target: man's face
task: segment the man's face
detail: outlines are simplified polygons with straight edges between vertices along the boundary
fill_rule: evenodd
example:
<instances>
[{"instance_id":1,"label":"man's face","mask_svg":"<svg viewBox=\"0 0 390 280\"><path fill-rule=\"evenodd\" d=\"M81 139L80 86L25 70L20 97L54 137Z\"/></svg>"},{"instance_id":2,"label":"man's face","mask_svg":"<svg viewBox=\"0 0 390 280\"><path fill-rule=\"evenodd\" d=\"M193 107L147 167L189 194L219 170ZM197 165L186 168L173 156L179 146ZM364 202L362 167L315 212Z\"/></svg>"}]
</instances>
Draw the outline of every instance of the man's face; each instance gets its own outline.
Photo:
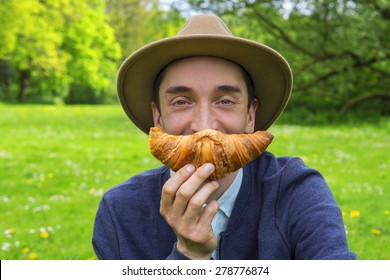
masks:
<instances>
[{"instance_id":1,"label":"man's face","mask_svg":"<svg viewBox=\"0 0 390 280\"><path fill-rule=\"evenodd\" d=\"M154 121L155 125L161 127L167 133L178 135L189 135L204 129L211 128L227 134L240 133L253 133L254 129L254 120L257 103L256 99L251 105L248 111L248 96L246 84L240 68L235 64L226 60L212 57L191 57L173 63L166 68L159 90L160 111L153 102L152 106Z\"/></svg>"}]
</instances>

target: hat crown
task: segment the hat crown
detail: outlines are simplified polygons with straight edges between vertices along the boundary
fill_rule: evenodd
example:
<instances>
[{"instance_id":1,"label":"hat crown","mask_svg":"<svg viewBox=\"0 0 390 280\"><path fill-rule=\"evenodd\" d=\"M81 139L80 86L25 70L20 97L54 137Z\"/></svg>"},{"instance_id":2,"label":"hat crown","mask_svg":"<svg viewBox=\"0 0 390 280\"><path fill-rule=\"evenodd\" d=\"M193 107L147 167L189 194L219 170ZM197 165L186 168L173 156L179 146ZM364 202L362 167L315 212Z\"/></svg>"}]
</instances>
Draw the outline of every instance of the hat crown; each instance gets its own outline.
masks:
<instances>
[{"instance_id":1,"label":"hat crown","mask_svg":"<svg viewBox=\"0 0 390 280\"><path fill-rule=\"evenodd\" d=\"M213 35L232 36L231 32L222 20L218 17L213 15L207 14L201 15L194 15L189 19L178 33L177 36L196 35Z\"/></svg>"}]
</instances>

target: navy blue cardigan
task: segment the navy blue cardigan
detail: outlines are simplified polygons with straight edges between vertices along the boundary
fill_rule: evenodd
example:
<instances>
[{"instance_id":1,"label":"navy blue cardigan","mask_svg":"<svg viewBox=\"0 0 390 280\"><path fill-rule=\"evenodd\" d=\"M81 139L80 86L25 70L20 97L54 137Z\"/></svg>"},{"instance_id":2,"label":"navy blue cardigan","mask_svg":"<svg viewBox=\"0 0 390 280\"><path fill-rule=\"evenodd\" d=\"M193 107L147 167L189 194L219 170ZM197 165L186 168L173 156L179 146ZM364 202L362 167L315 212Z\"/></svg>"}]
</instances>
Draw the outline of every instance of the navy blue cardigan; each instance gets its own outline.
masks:
<instances>
[{"instance_id":1,"label":"navy blue cardigan","mask_svg":"<svg viewBox=\"0 0 390 280\"><path fill-rule=\"evenodd\" d=\"M243 182L232 212L226 231L220 235L219 259L269 259L356 259L356 255L349 251L341 212L326 182L318 171L308 168L299 158L285 157L277 158L268 151L244 167ZM137 175L106 192L99 206L95 221L92 241L95 252L99 259L165 259L186 258L175 249L176 235L159 213L161 188L170 175L169 169L164 166Z\"/></svg>"}]
</instances>

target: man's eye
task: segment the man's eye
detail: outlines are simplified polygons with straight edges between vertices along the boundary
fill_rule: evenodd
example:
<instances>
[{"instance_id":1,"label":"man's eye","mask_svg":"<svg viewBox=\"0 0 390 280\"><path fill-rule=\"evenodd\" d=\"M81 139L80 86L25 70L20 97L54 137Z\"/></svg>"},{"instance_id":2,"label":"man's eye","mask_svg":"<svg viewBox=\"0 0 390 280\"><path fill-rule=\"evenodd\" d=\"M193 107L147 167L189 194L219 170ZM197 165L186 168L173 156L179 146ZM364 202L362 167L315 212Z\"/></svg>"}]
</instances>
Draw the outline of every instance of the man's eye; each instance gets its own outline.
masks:
<instances>
[{"instance_id":1,"label":"man's eye","mask_svg":"<svg viewBox=\"0 0 390 280\"><path fill-rule=\"evenodd\" d=\"M220 104L225 105L229 105L234 104L231 100L227 99L224 99L220 101Z\"/></svg>"},{"instance_id":2,"label":"man's eye","mask_svg":"<svg viewBox=\"0 0 390 280\"><path fill-rule=\"evenodd\" d=\"M188 104L189 102L185 100L177 100L172 103L174 107L175 106L183 106Z\"/></svg>"}]
</instances>

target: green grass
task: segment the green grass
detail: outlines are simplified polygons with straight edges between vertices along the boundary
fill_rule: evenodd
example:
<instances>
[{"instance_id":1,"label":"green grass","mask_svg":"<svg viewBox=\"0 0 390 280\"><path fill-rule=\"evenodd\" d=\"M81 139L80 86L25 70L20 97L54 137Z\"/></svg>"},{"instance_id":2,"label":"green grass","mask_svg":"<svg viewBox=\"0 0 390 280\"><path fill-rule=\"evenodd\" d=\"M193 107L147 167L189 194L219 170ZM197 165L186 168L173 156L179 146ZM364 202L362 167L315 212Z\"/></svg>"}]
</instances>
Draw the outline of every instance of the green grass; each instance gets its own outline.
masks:
<instances>
[{"instance_id":1,"label":"green grass","mask_svg":"<svg viewBox=\"0 0 390 280\"><path fill-rule=\"evenodd\" d=\"M102 194L109 188L144 170L160 165L149 153L147 136L138 131L125 116L119 106L82 106L0 105L0 259L86 259L95 258L91 243L93 220ZM377 123L356 125L340 124L333 126L297 126L280 123L269 129L276 137L268 150L278 155L292 155L302 157L308 165L320 170L328 182L344 214L350 248L358 254L360 259L390 259L390 188L389 184L390 150L390 119L384 117Z\"/></svg>"}]
</instances>

